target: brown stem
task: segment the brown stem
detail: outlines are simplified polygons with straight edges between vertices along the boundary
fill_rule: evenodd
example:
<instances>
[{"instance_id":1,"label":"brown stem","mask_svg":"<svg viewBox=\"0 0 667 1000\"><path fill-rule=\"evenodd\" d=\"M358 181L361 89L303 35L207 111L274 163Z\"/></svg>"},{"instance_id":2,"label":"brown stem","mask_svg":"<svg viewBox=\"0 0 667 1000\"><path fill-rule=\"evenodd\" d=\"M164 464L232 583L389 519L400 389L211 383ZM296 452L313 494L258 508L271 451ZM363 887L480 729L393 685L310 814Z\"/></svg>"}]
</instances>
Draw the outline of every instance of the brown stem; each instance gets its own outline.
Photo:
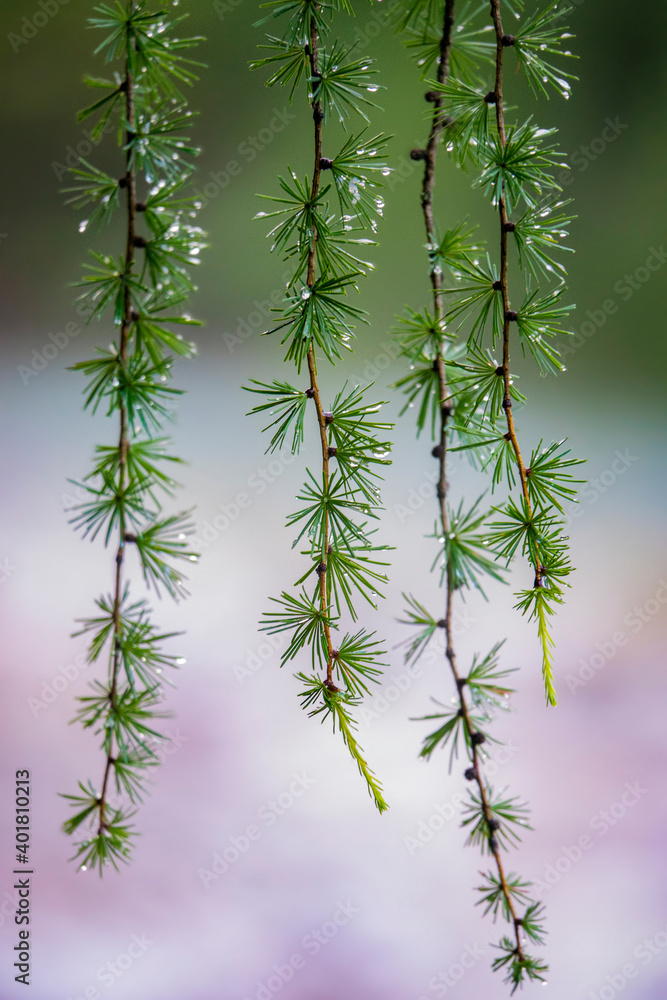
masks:
<instances>
[{"instance_id":1,"label":"brown stem","mask_svg":"<svg viewBox=\"0 0 667 1000\"><path fill-rule=\"evenodd\" d=\"M316 411L321 441L323 481L324 491L328 490L330 477L329 464L329 439L325 414L321 401L314 348L311 340L307 355L311 394ZM314 161L311 190L311 204L315 200L319 192L321 171L323 110L320 101L313 99L312 104L314 131ZM325 510L321 561L318 569L321 611L325 617L328 611L327 593L326 566L330 543L329 512ZM319 39L316 21L319 4L314 2L310 25L310 37L308 49L311 77L315 81L319 74ZM316 244L318 237L317 231L314 226L308 255L307 270L307 285L312 290L316 275ZM324 632L327 648L327 660L326 685L334 689L333 674L333 647L329 626L325 621Z\"/></svg>"},{"instance_id":2,"label":"brown stem","mask_svg":"<svg viewBox=\"0 0 667 1000\"><path fill-rule=\"evenodd\" d=\"M111 709L116 707L118 682L121 665L120 646L122 634L121 609L123 583L122 578L126 533L123 515L121 510L118 545L115 560L115 581L113 610L114 630L109 699ZM124 275L129 278L134 264L136 205L136 179L131 157L131 152L128 148L124 181L127 203L127 234ZM119 471L118 490L122 493L126 482L128 439L128 424L126 407L120 403L120 426L118 444ZM123 316L120 332L119 359L121 366L126 367L129 336L132 323L132 304L130 286L126 283L124 291ZM98 835L109 825L106 816L108 787L114 760L113 739L107 753L101 791L98 802L99 814ZM128 125L126 140L129 145L135 123L134 83L127 61L124 82L125 112Z\"/></svg>"},{"instance_id":3,"label":"brown stem","mask_svg":"<svg viewBox=\"0 0 667 1000\"><path fill-rule=\"evenodd\" d=\"M456 686L459 702L459 712L466 730L471 752L471 758L483 813L489 833L494 819L483 777L481 756L476 743L471 740L475 732L470 709L464 693L465 682L457 667L452 618L455 587L449 564L446 573L446 609L444 623L446 655ZM447 424L453 408L449 397L444 356L438 351L433 364L438 374L440 409L439 445L435 452L439 462L437 496L443 536L449 532L449 522L446 505L448 486L446 475L448 442ZM442 111L444 100L440 93L435 100L430 132L427 144L421 198L428 247L431 255L436 238L433 204L433 194L438 146L441 132L446 125ZM492 842L489 836L489 849L494 858L505 902L511 916L516 942L516 954L522 962L524 955L520 937L520 923L507 882L498 844ZM448 79L455 0L446 0L437 78L441 86ZM431 266L430 279L433 292L435 324L440 325L443 321L442 277L440 270ZM496 73L496 93L501 86L502 76L497 66ZM505 250L504 259L504 296L506 296L506 277L507 263ZM500 105L499 130L503 121ZM505 409L511 422L511 408ZM509 382L505 381L507 395Z\"/></svg>"},{"instance_id":4,"label":"brown stem","mask_svg":"<svg viewBox=\"0 0 667 1000\"><path fill-rule=\"evenodd\" d=\"M476 745L471 738L476 731L472 721L470 709L464 694L464 683L457 667L455 651L452 642L452 607L453 590L450 571L448 566L447 575L447 602L445 622L446 646L446 655L455 679L459 700L459 711L466 729L470 746L472 763L475 774L474 782L477 786L484 816L488 830L494 817L489 802L486 786L484 782L481 763L481 756ZM511 916L516 942L516 954L522 962L525 957L520 935L521 922L516 912L513 899L507 883L499 846L489 843L489 849L494 858L505 902Z\"/></svg>"}]
</instances>

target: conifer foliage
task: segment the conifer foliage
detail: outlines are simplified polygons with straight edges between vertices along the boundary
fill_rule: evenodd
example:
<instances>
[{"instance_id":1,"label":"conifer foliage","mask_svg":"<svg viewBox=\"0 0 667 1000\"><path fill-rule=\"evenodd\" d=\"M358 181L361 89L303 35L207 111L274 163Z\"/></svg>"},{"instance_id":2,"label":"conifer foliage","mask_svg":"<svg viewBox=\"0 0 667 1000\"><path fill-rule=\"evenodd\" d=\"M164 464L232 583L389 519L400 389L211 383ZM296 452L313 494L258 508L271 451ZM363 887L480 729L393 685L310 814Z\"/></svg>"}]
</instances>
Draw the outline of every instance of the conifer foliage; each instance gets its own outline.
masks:
<instances>
[{"instance_id":1,"label":"conifer foliage","mask_svg":"<svg viewBox=\"0 0 667 1000\"><path fill-rule=\"evenodd\" d=\"M362 128L377 89L371 60L359 58L329 34L338 14L353 12L348 0L321 3L310 0L279 0L262 5L269 11L260 23L270 27L263 57L252 64L269 70L268 86L288 85L291 99L302 89L313 120L313 167L306 178L291 168L279 178L278 191L268 199L272 210L258 214L270 220L272 248L292 263L293 271L271 335L285 346L285 361L295 365L297 385L281 380L248 386L261 400L251 411L269 416L270 451L288 444L294 454L299 452L310 413L319 438L320 467L307 470L307 479L297 498L300 507L287 519L296 545L303 544L308 567L292 591L283 592L266 616L262 627L269 633L286 632L289 640L281 664L310 661L310 667L297 671L303 708L339 731L381 813L386 807L381 786L366 762L355 735L354 708L380 675L384 653L374 633L362 628L336 637L344 617L357 622L360 604L375 607L379 587L386 581L383 546L375 543L371 526L379 508L379 472L388 462L390 425L377 416L381 404L368 397L370 390L344 384L325 408L317 366L323 361L333 364L351 347L354 326L366 316L348 297L371 266L361 255L371 243L384 206L379 187L388 170L381 159L386 137ZM328 126L333 120L338 136L352 119L362 122L336 140Z\"/></svg>"},{"instance_id":2,"label":"conifer foliage","mask_svg":"<svg viewBox=\"0 0 667 1000\"><path fill-rule=\"evenodd\" d=\"M108 129L117 138L119 178L82 159L73 170L68 201L88 215L79 228L82 233L109 225L124 249L115 257L91 249L91 261L78 287L89 321L110 320L116 328L115 339L92 359L72 366L86 380L85 407L115 420L118 429L116 443L97 447L92 469L79 485L84 499L72 508L72 522L85 538L100 539L115 553L112 592L97 599L97 614L82 621L79 633L88 638L88 661L105 665L103 678L92 682L90 693L81 698L76 721L99 736L102 750L101 782L81 781L77 793L66 796L74 810L63 829L77 838L75 857L82 869L114 867L129 860L135 831L131 819L143 798L150 769L158 763L157 749L164 738L156 727L162 715L163 681L183 660L164 650L174 634L154 625L146 599L132 597L125 559L131 549L148 588L177 600L186 594L182 563L198 558L188 547L189 513L165 514L162 501L174 493L173 469L180 460L168 453L169 441L161 432L179 392L170 385L173 357L191 358L196 347L178 331L195 323L182 309L193 285L189 269L198 263L204 235L193 222L197 206L186 191L196 150L185 134L193 117L180 90L195 81L199 64L185 55L200 39L176 37L182 18L142 0L118 0L95 7L88 23L102 38L94 51L108 64L108 75L85 80L102 95L78 115L78 121L94 119L93 136L99 140Z\"/></svg>"},{"instance_id":3,"label":"conifer foliage","mask_svg":"<svg viewBox=\"0 0 667 1000\"><path fill-rule=\"evenodd\" d=\"M401 8L401 27L427 79L431 127L426 147L412 150L411 159L424 164L421 196L432 297L427 309L409 312L400 322L399 343L411 370L396 383L408 398L404 409L417 402L417 431L430 430L439 467L436 560L446 592L445 617L434 616L417 597L407 594L404 621L414 630L407 644L407 660L416 660L439 629L444 630L446 655L456 689L455 706L425 717L437 726L423 741L423 758L448 745L450 768L461 751L467 759L464 773L470 788L463 823L469 842L491 859L478 893L484 912L508 922L492 967L503 972L513 992L528 980L542 980L548 966L526 949L544 943L543 906L533 896L530 884L506 868L504 853L516 846L528 825L526 805L491 786L484 767L491 736L487 730L495 710L508 707L510 668L501 664L502 641L461 670L455 646L453 612L456 596L499 580L516 555L528 562L532 582L517 594L517 607L536 623L547 704L556 705L551 619L563 596L570 570L561 504L576 497L575 461L562 442L536 443L526 463L520 445L513 412L525 402L510 366L515 345L534 359L543 375L563 372L558 348L571 306L564 301L563 237L571 220L554 172L567 167L554 142L555 129L541 129L529 119L507 125L503 78L508 58L514 58L537 97L554 91L567 99L573 77L560 67L570 57L558 5L550 4L538 14L524 13L522 2L495 0L483 5L455 10L455 0L416 0ZM474 183L498 214L498 243L487 248L476 238L474 227L459 221L445 231L436 224L433 201L437 153L442 144L456 165L470 171ZM487 510L483 497L451 507L448 501L447 469L451 454L462 451L491 478L491 490L506 489L507 496ZM503 18L511 19L513 35L504 28Z\"/></svg>"}]
</instances>

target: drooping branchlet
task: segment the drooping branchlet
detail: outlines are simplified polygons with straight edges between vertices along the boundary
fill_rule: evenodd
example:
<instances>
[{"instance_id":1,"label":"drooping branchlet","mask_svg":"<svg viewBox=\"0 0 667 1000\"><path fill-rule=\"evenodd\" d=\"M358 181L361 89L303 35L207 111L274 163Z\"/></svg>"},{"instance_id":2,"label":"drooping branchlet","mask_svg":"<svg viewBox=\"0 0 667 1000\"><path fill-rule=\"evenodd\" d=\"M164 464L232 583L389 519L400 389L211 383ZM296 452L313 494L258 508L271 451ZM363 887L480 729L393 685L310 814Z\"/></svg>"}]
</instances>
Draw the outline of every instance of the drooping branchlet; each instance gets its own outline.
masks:
<instances>
[{"instance_id":1,"label":"drooping branchlet","mask_svg":"<svg viewBox=\"0 0 667 1000\"><path fill-rule=\"evenodd\" d=\"M536 93L544 92L547 84L566 93L569 75L551 62L561 51L560 11L554 8L520 17L511 37L503 31L499 0L492 0L493 40L472 56L465 40L484 33L467 6L453 32L454 0L409 6L400 19L429 81L429 94L436 95L427 144L411 151L411 159L424 162L420 201L425 225L430 296L426 309L409 309L398 334L401 351L411 370L395 384L408 397L404 409L415 406L418 433L430 429L440 470L436 487L438 521L434 534L440 549L435 560L446 595L445 615L439 619L410 594L404 621L416 629L408 644L407 660L417 660L439 628L445 631L445 654L456 685L458 706L428 716L438 727L425 738L421 756L430 757L436 748L450 744L450 766L464 745L470 763L464 773L471 787L463 822L471 843L493 855L493 866L480 889L486 909L506 918L512 934L502 938L493 968L504 971L513 990L527 979L542 979L547 965L527 952L520 930L526 920L521 910L537 916L531 940L541 942L541 906L530 898L530 885L504 870L503 854L507 847L517 843L526 827L526 807L494 791L485 773L485 733L492 710L506 707L508 669L500 666L501 641L484 657L476 656L465 678L459 673L455 644L454 596L470 588L485 590L489 580L503 580L503 566L519 548L533 556L546 545L560 572L569 572L556 520L560 502L574 495L569 469L576 464L557 446L533 452L526 474L518 446L512 409L523 401L508 367L510 330L516 330L523 346L544 370L557 368L557 351L550 339L560 334L562 286L542 296L528 288L519 307L510 302L508 277L510 233L517 247L519 264L530 276L527 287L540 276L560 280L564 272L555 252L569 220L553 203L555 187L548 171L563 165L543 131L529 121L508 132L505 127L503 58L516 58ZM499 211L501 235L500 256L495 260L470 226L460 224L443 231L435 223L433 193L438 151L442 142L459 165L467 165ZM484 513L481 496L474 504L449 507L447 469L453 450L472 457L474 464L491 475L494 488L520 481L523 497ZM543 649L543 672L548 700L555 700L551 680L546 599L551 582L540 557L533 559L534 587L520 595L520 608L536 616ZM545 513L554 531L544 539L540 520ZM471 60L460 80L450 68ZM497 345L502 346L502 359L494 357ZM503 816L502 828L494 813Z\"/></svg>"},{"instance_id":2,"label":"drooping branchlet","mask_svg":"<svg viewBox=\"0 0 667 1000\"><path fill-rule=\"evenodd\" d=\"M305 184L295 172L282 179L271 237L275 248L294 266L277 326L287 347L285 360L307 369L310 385L304 392L283 381L255 382L248 388L263 399L251 412L271 413L271 450L291 445L292 454L298 453L310 422L319 439L319 460L297 497L300 506L287 520L311 565L297 585L316 575L315 591L284 591L267 614L262 628L270 633L288 632L289 642L281 663L303 658L313 671L297 673L302 704L310 715L330 718L349 750L379 811L386 809L380 783L369 768L355 735L354 708L379 678L383 664L381 644L365 629L344 634L334 645L333 636L345 615L357 621L357 596L373 605L379 586L387 581L376 553L386 548L373 542L365 525L378 514L378 469L387 462L389 424L377 417L378 406L369 401L366 390L346 385L335 393L330 408L325 408L319 361L336 362L349 347L353 327L365 314L347 298L368 266L349 252L349 245L375 229L384 204L379 194L380 179L387 170L383 158L384 136L358 132L347 136L334 156L323 156L323 142L334 144L326 126L332 115L341 120L371 105L372 63L342 56L337 40L329 43L330 17L340 8L306 0L297 0L274 15L286 14L282 39L270 36L272 55L253 64L270 70L269 85L302 80L313 123L311 171ZM295 78L274 69L287 52L294 60Z\"/></svg>"},{"instance_id":3,"label":"drooping branchlet","mask_svg":"<svg viewBox=\"0 0 667 1000\"><path fill-rule=\"evenodd\" d=\"M100 536L114 548L112 591L98 598L95 616L82 620L78 635L87 636L89 663L104 662L103 678L92 681L89 694L79 698L77 722L101 735L101 783L79 782L78 793L65 796L75 811L63 826L70 836L86 832L74 855L81 869L115 867L129 860L135 831L129 821L145 793L149 769L158 763L155 746L166 739L155 728L161 712L163 673L185 662L162 648L173 635L155 626L147 600L135 597L124 555L129 544L135 549L146 585L177 600L187 594L178 561L197 559L185 540L191 529L188 513L166 515L162 505L175 486L163 464L177 460L167 452L167 439L160 434L176 390L170 386L172 354L191 357L195 346L172 331L172 324L191 325L197 322L178 312L193 287L188 268L199 262L204 233L190 222L197 207L185 189L192 170L191 155L196 152L184 136L165 144L163 137L188 116L179 87L197 79L184 52L198 40L175 38L175 29L182 17L172 18L163 11L129 0L104 9L104 19L91 18L91 27L108 33L98 48L114 66L112 78L91 82L106 93L78 116L80 120L98 117L98 126L113 122L125 173L118 179L82 159L73 168L69 202L89 215L79 228L83 233L119 214L123 216L123 255L120 266L116 258L93 251L79 298L90 321L111 312L118 336L108 349L72 367L87 378L86 404L93 412L102 407L117 421L117 442L97 448L93 468L80 485L86 498L73 507L72 523L92 540ZM151 129L139 130L141 122L151 121ZM147 234L136 231L139 216Z\"/></svg>"}]
</instances>

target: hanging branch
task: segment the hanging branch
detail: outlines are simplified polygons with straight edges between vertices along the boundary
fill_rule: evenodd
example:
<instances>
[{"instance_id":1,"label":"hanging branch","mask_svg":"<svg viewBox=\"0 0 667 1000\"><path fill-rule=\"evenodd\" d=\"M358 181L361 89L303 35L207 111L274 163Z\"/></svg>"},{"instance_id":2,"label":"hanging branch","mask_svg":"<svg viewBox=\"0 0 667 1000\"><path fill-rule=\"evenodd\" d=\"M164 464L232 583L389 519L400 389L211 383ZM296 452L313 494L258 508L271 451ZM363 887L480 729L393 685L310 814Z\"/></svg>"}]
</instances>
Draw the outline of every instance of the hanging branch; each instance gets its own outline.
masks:
<instances>
[{"instance_id":1,"label":"hanging branch","mask_svg":"<svg viewBox=\"0 0 667 1000\"><path fill-rule=\"evenodd\" d=\"M162 464L181 461L166 452L168 438L157 436L170 413L168 404L179 391L168 385L174 354L191 358L196 348L171 327L196 323L179 309L193 287L187 268L197 263L204 233L190 223L196 205L183 192L192 170L189 158L198 152L179 132L192 118L177 86L194 82L196 63L180 54L201 39L177 39L172 33L184 17L168 18L161 9L151 13L145 0L97 6L89 25L106 33L96 50L108 64L121 64L113 79L87 78L87 83L105 94L78 115L78 120L95 116L94 137L101 137L110 119L118 121L118 144L124 155L124 171L118 180L82 159L72 171L75 182L67 191L74 206L92 211L79 229L110 222L121 209L121 192L124 198L125 251L119 260L91 251L94 262L80 284L90 320L102 318L111 305L119 339L96 358L72 366L88 378L85 406L93 411L105 406L108 417L117 414L119 428L117 445L98 447L95 466L80 485L88 497L74 508L73 524L92 540L103 532L106 547L115 539L115 573L112 593L97 600L99 616L83 620L79 633L89 637L88 662L108 657L107 681L93 681L90 694L81 698L76 721L100 735L105 759L101 787L80 781L78 795L66 795L76 812L63 825L68 835L89 827L89 836L75 845L81 870L128 862L135 833L129 821L145 793L148 769L158 763L155 747L166 740L154 726L161 716L163 670L177 667L184 660L163 652L163 643L179 633L161 633L153 624L146 600L132 601L125 569L127 547L135 547L146 585L178 599L187 593L177 561L198 558L188 547L189 512L164 517L160 493L171 496L176 485ZM146 236L136 232L139 218L145 222ZM146 189L139 201L138 184Z\"/></svg>"},{"instance_id":2,"label":"hanging branch","mask_svg":"<svg viewBox=\"0 0 667 1000\"><path fill-rule=\"evenodd\" d=\"M516 36L504 33L499 0L491 0L491 13L496 39L494 87L483 100L496 108L496 136L482 148L480 183L493 190L500 223L500 254L499 291L502 298L502 404L507 426L505 438L511 445L522 491L519 505L512 500L500 511L506 518L493 525L497 553L510 559L520 544L534 571L533 587L520 593L519 608L537 621L542 650L542 666L547 703L557 705L553 677L553 642L548 622L563 599L562 581L572 571L567 556L567 541L562 535L561 505L556 498L544 493L543 484L563 496L563 486L572 496L574 479L563 470L577 464L552 444L551 465L543 460L544 453L534 452L529 467L525 465L516 433L512 410L512 375L510 369L510 333L512 322L517 324L523 352L528 348L544 374L564 371L558 349L549 341L570 332L560 326L573 306L559 303L565 287L561 286L540 299L527 282L523 305L518 311L511 308L508 280L508 238L518 227L508 214L522 197L529 209L519 224L518 249L529 259L533 239L547 247L556 246L562 219L541 225L537 220L551 215L552 205L542 203L538 216L535 195L562 190L547 170L568 165L559 162L559 154L540 140L556 130L537 129L528 122L512 129L509 137L505 129L503 87L503 55L506 48L516 47L517 57L530 82L546 94L544 84L552 83L563 96L569 97L568 73L559 77L540 52L560 55L559 42L572 36L560 33L556 23L562 14L553 3L545 11L526 20ZM561 275L564 269L543 256L541 271Z\"/></svg>"},{"instance_id":3,"label":"hanging branch","mask_svg":"<svg viewBox=\"0 0 667 1000\"><path fill-rule=\"evenodd\" d=\"M460 67L446 82L434 81L432 98L439 97L446 120L446 143L459 165L479 168L475 184L490 195L500 217L500 252L498 265L471 239L461 226L430 243L433 269L449 269L455 284L440 291L449 300L443 317L455 336L467 325L465 360L453 355L446 360L450 393L461 414L455 422L462 438L458 449L475 449L482 467L491 471L494 490L504 479L511 490L519 482L520 495L493 509L500 517L490 524L485 546L508 564L518 551L528 560L532 570L532 587L519 592L517 607L537 622L542 651L542 666L547 702L557 704L553 676L553 642L549 623L562 599L571 568L563 532L562 501L575 498L577 483L570 471L579 463L559 441L543 449L541 440L525 463L518 441L513 412L517 403L525 402L510 368L511 331L515 324L522 352L532 355L544 377L563 371L556 339L570 332L562 325L573 306L563 303L565 269L556 252L570 250L559 243L573 218L562 211L568 203L557 200L560 190L552 171L568 166L548 139L556 130L539 128L530 121L506 129L503 95L503 52L513 49L532 89L539 95L549 86L567 98L572 76L552 64L553 57L572 54L561 51L562 41L571 37L557 24L562 12L554 5L521 21L514 36L503 33L499 5L492 5L494 45L484 41L484 30L471 25L477 11L458 29L450 57ZM518 273L524 280L523 303L513 310L509 290L509 234L516 244ZM475 68L483 58L491 59L494 70L494 89L485 91ZM428 33L413 43L427 66L432 44ZM502 361L498 363L492 352L499 340L502 344ZM536 281L554 283L542 295ZM428 408L429 384L423 394L423 408ZM522 201L524 213L511 219ZM491 347L483 344L490 327Z\"/></svg>"},{"instance_id":4,"label":"hanging branch","mask_svg":"<svg viewBox=\"0 0 667 1000\"><path fill-rule=\"evenodd\" d=\"M446 656L456 687L456 708L425 716L440 723L425 740L421 755L428 759L436 748L450 744L450 769L462 745L468 759L464 777L472 784L462 825L470 830L468 841L493 858L493 869L484 874L480 902L495 918L500 914L510 926L510 935L503 936L492 968L504 970L513 992L527 980L542 980L548 965L526 953L526 942L544 943L543 906L531 896L531 884L504 869L503 852L518 843L527 823L527 806L493 789L484 773L485 747L492 738L486 729L495 710L506 707L511 690L506 679L512 671L499 666L500 641L483 657L475 656L466 675L458 669L453 628L453 604L456 593L472 587L482 591L482 576L503 580L498 554L509 560L523 540L520 535L508 548L501 522L488 523L488 514L481 510L482 496L470 507L448 508L447 453L465 451L478 468L491 471L494 489L505 478L513 487L517 466L530 526L524 548L535 570L535 590L560 600L558 582L564 575L562 539L543 538L543 525L549 524L553 535L561 498L576 498L569 468L576 464L558 444L535 449L528 469L523 465L512 418L512 400L521 400L509 371L509 325L518 317L509 309L507 233L515 232L520 264L528 269L528 280L538 272L560 277L565 271L550 255L568 219L560 215L545 223L550 211L534 204L516 225L509 223L504 175L495 187L501 220L501 263L498 271L474 239L474 230L461 223L441 234L435 223L433 201L437 153L441 139L460 165L485 160L491 148L505 167L506 151L502 97L502 57L509 40L502 34L493 45L467 5L455 26L453 1L416 0L403 13L399 22L427 77L434 64L438 70L425 99L433 105L428 144L411 152L411 159L424 162L421 201L428 248L432 307L421 312L409 311L399 330L400 353L410 362L410 372L396 383L408 396L404 411L417 402L417 435L428 425L437 443L431 452L440 464L437 489L438 519L434 533L441 547L437 558L446 595L445 616L438 620L415 598L408 594L405 622L417 630L408 641L406 661L416 661L438 629L444 630ZM550 80L563 90L569 87L564 75L541 64L542 52L559 52L547 11L526 21L515 38L529 79L539 87ZM539 360L538 342L545 329L528 331L528 316L542 301L527 288L521 331L530 341ZM503 334L503 365L499 365L481 343L489 325L493 343ZM496 83L492 92L480 91L479 67L495 61ZM539 619L548 700L555 704L543 622ZM451 273L457 284L444 286L443 267ZM471 328L464 342L456 341L464 323ZM495 104L498 117L496 130L488 109ZM534 170L545 167L531 149ZM504 418L508 431L501 435L495 425ZM494 27L499 27L498 3L493 4ZM502 513L517 508L510 498ZM549 358L558 355L548 344Z\"/></svg>"},{"instance_id":5,"label":"hanging branch","mask_svg":"<svg viewBox=\"0 0 667 1000\"><path fill-rule=\"evenodd\" d=\"M288 631L292 637L281 661L284 665L309 648L313 673L296 673L301 685L300 699L310 715L328 719L341 734L380 812L386 808L380 784L368 767L354 735L352 710L381 674L383 652L380 643L364 629L335 641L333 635L344 612L356 622L358 596L374 607L378 586L387 580L376 554L388 547L375 545L366 524L379 511L378 467L387 464L390 442L384 439L392 425L376 419L381 404L367 402L367 389L341 387L328 411L323 407L317 359L334 363L350 345L355 321L365 321L365 314L347 301L347 294L372 265L358 256L359 248L374 243L362 233L375 229L384 204L377 192L379 175L389 172L379 157L386 140L382 135L368 135L365 129L347 138L334 157L324 156L325 126L334 115L343 126L352 111L366 120L365 107L374 106L367 94L376 92L370 60L350 59L350 50L337 41L323 47L334 13L352 10L347 0L337 0L332 4L298 0L263 5L273 10L261 23L285 16L288 20L282 37L268 36L269 55L252 64L273 69L267 85L290 84L292 100L300 84L305 84L313 122L313 164L311 176L302 181L294 171L279 179L282 195L269 198L280 207L258 216L277 220L270 234L274 246L295 268L277 324L269 333L286 330L281 343L288 344L285 360L294 362L298 374L306 362L310 384L302 389L280 381L253 384L248 390L266 399L250 411L272 413L270 451L282 446L290 434L292 454L298 453L303 440L309 400L314 408L320 443L321 467L317 475L307 469L308 480L297 498L302 505L286 522L299 530L294 546L305 538L310 566L295 586L315 577L312 594L303 588L297 596L284 591L262 627L270 633Z\"/></svg>"}]
</instances>

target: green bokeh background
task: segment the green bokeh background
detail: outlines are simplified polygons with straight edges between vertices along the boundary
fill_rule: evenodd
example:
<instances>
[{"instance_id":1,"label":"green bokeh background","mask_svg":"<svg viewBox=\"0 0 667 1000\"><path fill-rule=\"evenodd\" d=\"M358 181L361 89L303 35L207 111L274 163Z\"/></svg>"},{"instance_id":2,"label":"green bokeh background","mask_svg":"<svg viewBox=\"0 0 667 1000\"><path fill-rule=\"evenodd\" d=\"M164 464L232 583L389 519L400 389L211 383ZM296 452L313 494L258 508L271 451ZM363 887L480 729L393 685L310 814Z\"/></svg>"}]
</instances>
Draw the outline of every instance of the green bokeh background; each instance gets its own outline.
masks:
<instances>
[{"instance_id":1,"label":"green bokeh background","mask_svg":"<svg viewBox=\"0 0 667 1000\"><path fill-rule=\"evenodd\" d=\"M561 148L571 156L572 179L565 193L575 198L579 217L571 240L579 255L572 263L572 299L577 303L576 328L613 293L613 284L643 264L650 250L664 239L666 138L664 122L666 8L651 1L633 9L618 0L586 0L572 8L580 81L569 104L557 98L538 102L516 81L510 79L510 95L543 126L559 126ZM77 274L83 249L74 218L57 194L59 185L52 166L83 138L72 113L88 99L81 77L104 70L91 55L93 35L80 28L92 4L71 0L15 54L7 43L3 63L4 74L2 186L6 194L2 210L4 281L3 329L10 338L35 325L55 328L72 313L71 294L64 285ZM286 92L264 88L265 74L246 71L260 37L254 0L219 4L194 0L179 7L191 14L188 28L207 37L200 56L209 65L192 95L193 106L202 113L194 133L203 148L197 180L203 184L234 159L244 168L204 210L200 221L210 233L211 246L199 273L198 313L213 331L199 340L214 343L221 320L248 314L250 302L276 287L283 267L268 258L263 225L249 223L259 206L253 195L275 191L275 176L287 162L300 173L309 169L308 116L299 116L249 163L238 151L239 144L269 125L274 107L284 108ZM661 387L665 353L661 273L605 323L603 335L593 337L571 367L565 388L550 380L539 388L549 396L584 392L619 399L628 407L650 403L651 393ZM373 318L371 335L381 340L406 301L419 304L424 294L423 261L416 249L421 242L416 173L389 192L375 276L364 285L363 304ZM373 114L373 126L394 135L389 157L395 166L422 140L426 131L424 89L411 58L380 16L387 4L357 4L358 16L347 33L363 32L377 61L384 113ZM494 222L479 193L470 193L468 178L442 166L438 182L438 214L443 226L465 216ZM607 117L628 126L601 154L580 152L603 133ZM4 0L4 31L15 30L32 7L18 0ZM98 150L92 158L106 160Z\"/></svg>"}]
</instances>

